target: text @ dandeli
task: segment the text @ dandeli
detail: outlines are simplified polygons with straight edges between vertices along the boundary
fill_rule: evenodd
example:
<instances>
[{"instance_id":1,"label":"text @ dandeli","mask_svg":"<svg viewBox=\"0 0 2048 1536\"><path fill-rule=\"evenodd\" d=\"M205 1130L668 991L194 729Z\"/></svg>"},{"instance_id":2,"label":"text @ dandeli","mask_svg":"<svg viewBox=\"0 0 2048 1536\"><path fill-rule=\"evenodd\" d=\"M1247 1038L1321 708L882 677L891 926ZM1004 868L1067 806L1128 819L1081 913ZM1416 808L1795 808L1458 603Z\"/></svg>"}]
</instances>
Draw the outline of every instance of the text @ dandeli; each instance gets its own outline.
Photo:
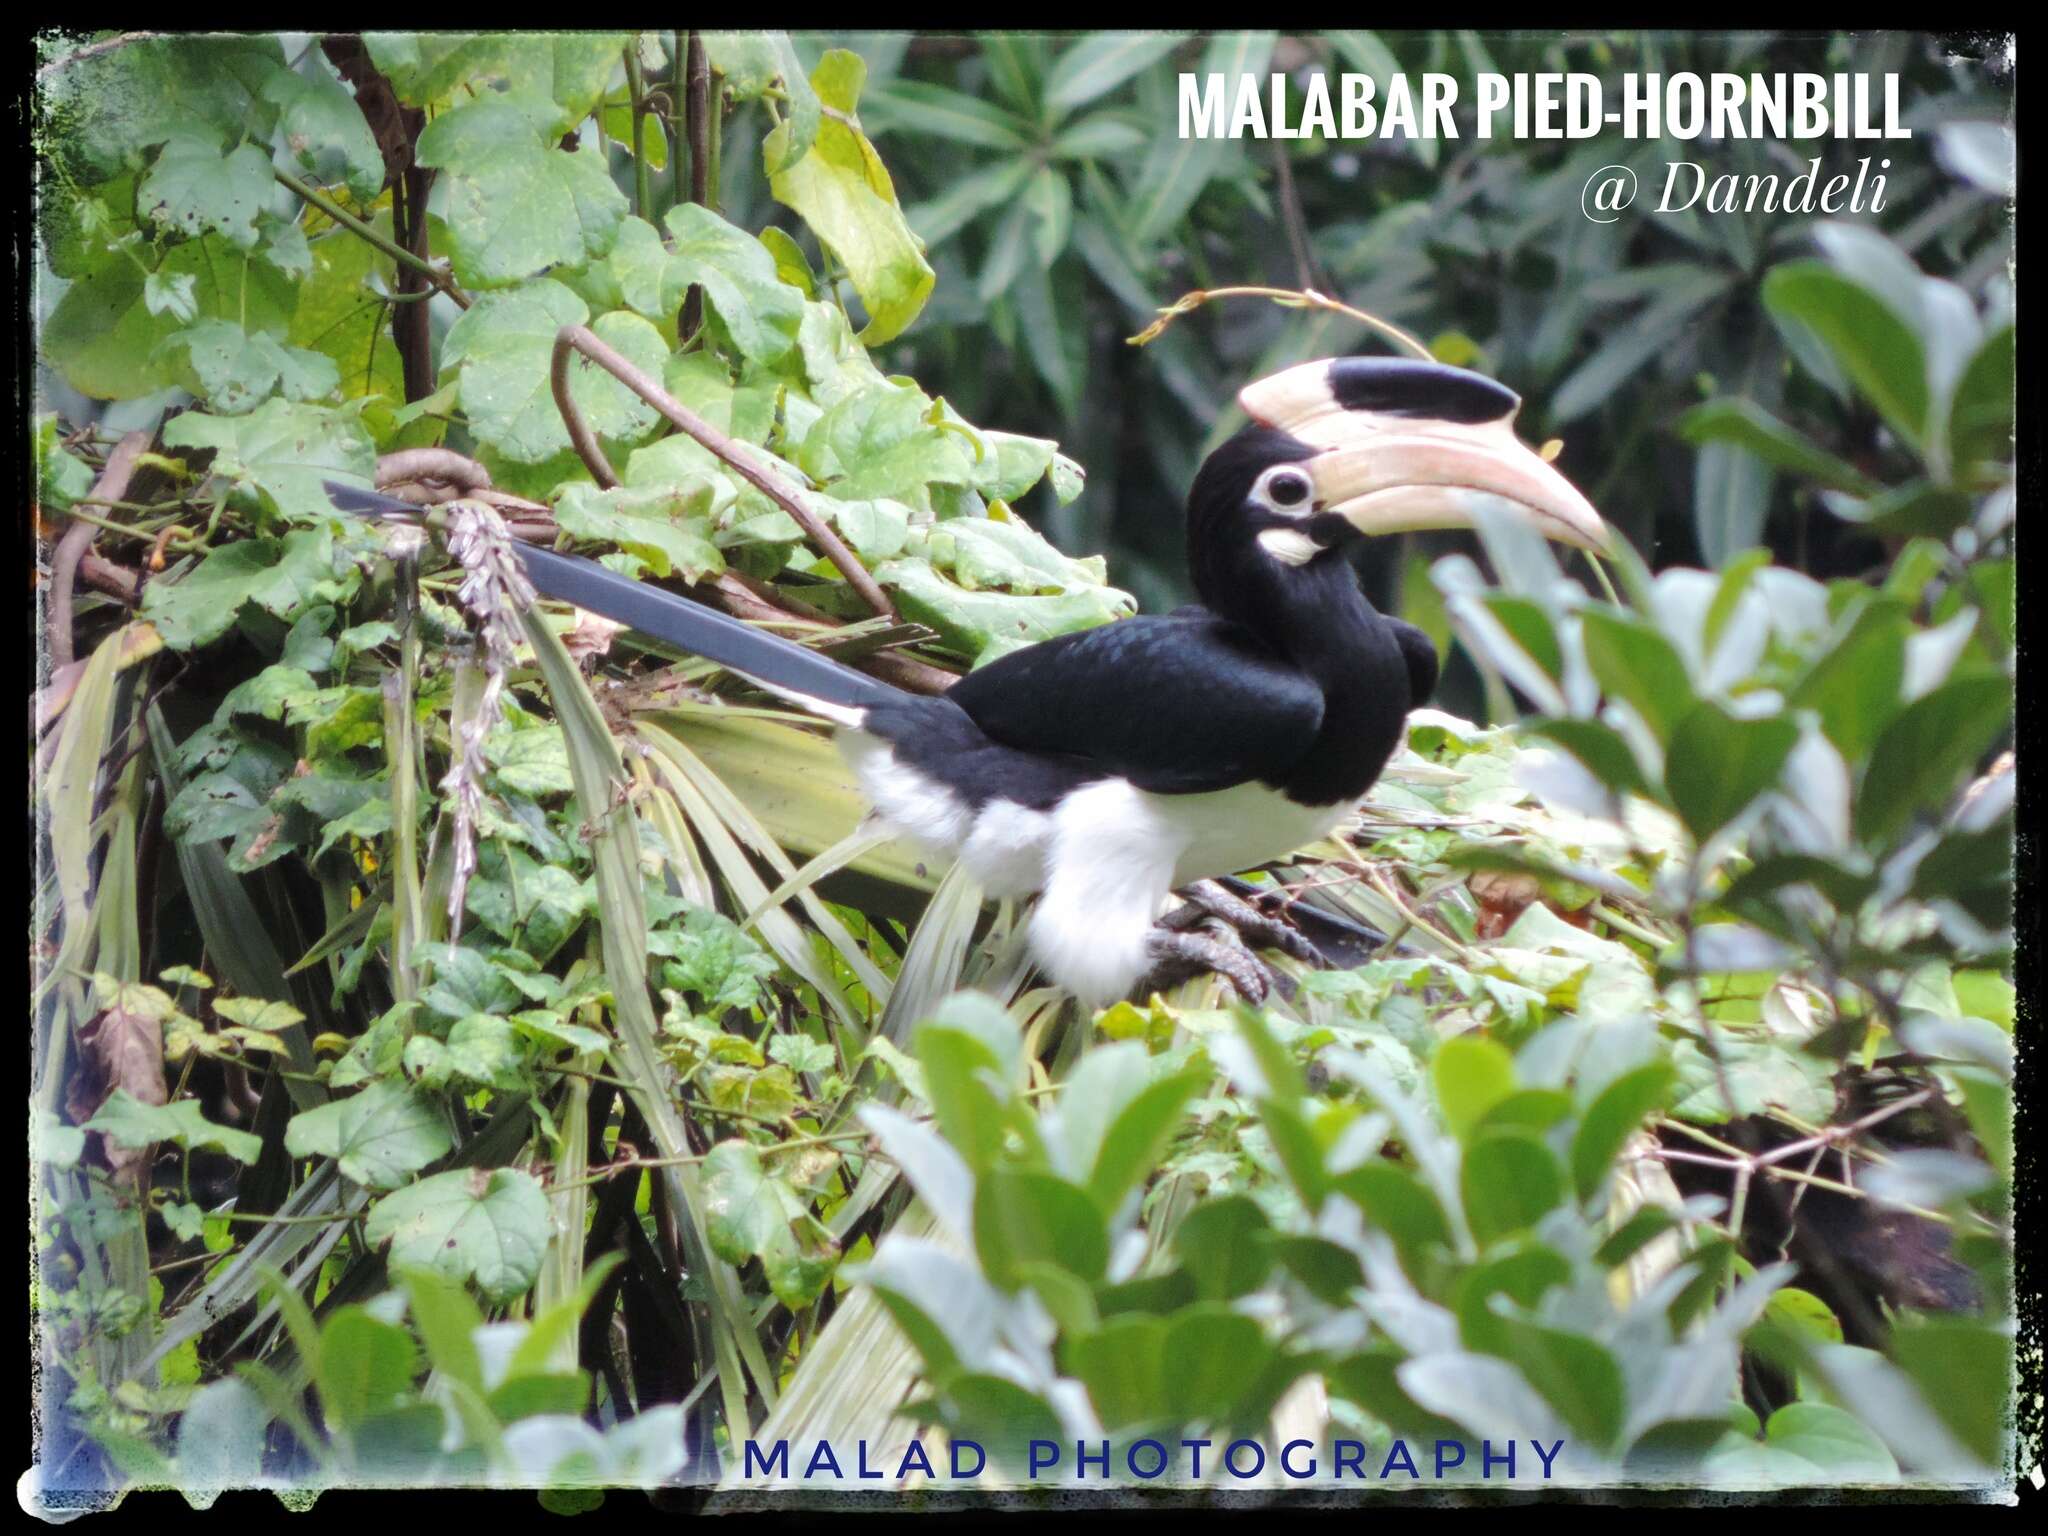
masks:
<instances>
[{"instance_id":1,"label":"text @ dandeli","mask_svg":"<svg viewBox=\"0 0 2048 1536\"><path fill-rule=\"evenodd\" d=\"M1782 213L1820 215L1884 211L1889 158L1862 157L1842 169L1830 171L1817 156L1793 168L1761 173L1720 171L1694 160L1666 162L1656 183L1649 186L1633 167L1619 163L1601 166L1586 179L1581 192L1581 211L1595 223L1613 223L1642 200L1640 211L1653 215Z\"/></svg>"}]
</instances>

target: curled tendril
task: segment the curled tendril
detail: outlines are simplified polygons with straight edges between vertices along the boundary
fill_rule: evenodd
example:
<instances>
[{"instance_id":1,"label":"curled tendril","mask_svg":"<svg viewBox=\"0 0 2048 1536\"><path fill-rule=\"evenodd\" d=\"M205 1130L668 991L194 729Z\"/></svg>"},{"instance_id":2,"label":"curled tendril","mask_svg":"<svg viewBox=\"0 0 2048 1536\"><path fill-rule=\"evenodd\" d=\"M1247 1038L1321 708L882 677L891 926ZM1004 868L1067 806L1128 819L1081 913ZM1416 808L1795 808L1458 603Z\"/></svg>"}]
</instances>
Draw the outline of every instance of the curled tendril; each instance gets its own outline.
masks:
<instances>
[{"instance_id":1,"label":"curled tendril","mask_svg":"<svg viewBox=\"0 0 2048 1536\"><path fill-rule=\"evenodd\" d=\"M1311 289L1293 290L1255 286L1236 286L1216 289L1191 291L1159 311L1159 318L1139 333L1126 339L1130 345L1145 346L1162 334L1175 319L1219 298L1260 297L1287 308L1315 308L1345 315L1378 332L1398 346L1425 360L1433 357L1427 346L1412 334L1393 323Z\"/></svg>"}]
</instances>

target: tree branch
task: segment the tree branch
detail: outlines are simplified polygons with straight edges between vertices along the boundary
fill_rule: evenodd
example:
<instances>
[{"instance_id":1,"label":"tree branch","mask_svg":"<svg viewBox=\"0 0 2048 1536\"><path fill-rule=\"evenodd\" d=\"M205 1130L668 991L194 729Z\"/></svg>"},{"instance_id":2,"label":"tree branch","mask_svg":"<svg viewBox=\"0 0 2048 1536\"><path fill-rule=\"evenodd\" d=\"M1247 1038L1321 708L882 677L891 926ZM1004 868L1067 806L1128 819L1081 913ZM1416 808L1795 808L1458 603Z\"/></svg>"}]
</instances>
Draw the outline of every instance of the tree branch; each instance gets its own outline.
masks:
<instances>
[{"instance_id":1,"label":"tree branch","mask_svg":"<svg viewBox=\"0 0 2048 1536\"><path fill-rule=\"evenodd\" d=\"M840 539L801 498L800 494L755 460L751 451L679 403L658 383L583 326L573 325L559 329L550 373L554 395L573 444L599 486L611 489L620 483L589 426L574 403L569 386L569 355L572 350L594 361L786 512L874 612L893 621L899 616L873 577Z\"/></svg>"}]
</instances>

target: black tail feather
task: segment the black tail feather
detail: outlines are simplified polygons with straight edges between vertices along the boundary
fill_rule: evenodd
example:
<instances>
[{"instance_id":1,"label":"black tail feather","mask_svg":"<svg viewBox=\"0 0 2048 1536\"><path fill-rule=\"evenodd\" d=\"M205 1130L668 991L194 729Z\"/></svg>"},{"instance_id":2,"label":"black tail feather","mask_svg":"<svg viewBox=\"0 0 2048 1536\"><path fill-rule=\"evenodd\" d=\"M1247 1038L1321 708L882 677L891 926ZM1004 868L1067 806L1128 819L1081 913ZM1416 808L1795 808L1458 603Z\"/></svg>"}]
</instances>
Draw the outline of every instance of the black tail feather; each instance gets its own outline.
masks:
<instances>
[{"instance_id":1,"label":"black tail feather","mask_svg":"<svg viewBox=\"0 0 2048 1536\"><path fill-rule=\"evenodd\" d=\"M521 544L517 549L537 592L598 614L689 653L722 665L777 690L843 708L862 709L902 697L900 690L797 643L772 634L709 607L623 575L593 561ZM366 516L418 518L424 509L377 493L327 482L328 495L340 510Z\"/></svg>"}]
</instances>

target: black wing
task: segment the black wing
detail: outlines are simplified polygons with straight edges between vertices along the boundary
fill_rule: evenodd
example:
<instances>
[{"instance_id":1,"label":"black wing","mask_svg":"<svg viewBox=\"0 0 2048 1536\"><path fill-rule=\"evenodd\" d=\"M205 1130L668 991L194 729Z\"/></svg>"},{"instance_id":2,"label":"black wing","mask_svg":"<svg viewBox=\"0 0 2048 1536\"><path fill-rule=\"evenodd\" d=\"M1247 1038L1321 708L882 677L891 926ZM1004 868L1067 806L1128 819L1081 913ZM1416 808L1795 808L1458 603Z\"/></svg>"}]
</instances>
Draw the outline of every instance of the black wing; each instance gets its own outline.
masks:
<instances>
[{"instance_id":1,"label":"black wing","mask_svg":"<svg viewBox=\"0 0 2048 1536\"><path fill-rule=\"evenodd\" d=\"M1171 793L1212 791L1256 779L1276 781L1312 747L1322 721L1322 692L1308 677L1279 659L1248 631L1212 615L1131 618L1049 641L1010 654L964 677L948 694L990 738L1014 748L1079 757L1150 792Z\"/></svg>"}]
</instances>

